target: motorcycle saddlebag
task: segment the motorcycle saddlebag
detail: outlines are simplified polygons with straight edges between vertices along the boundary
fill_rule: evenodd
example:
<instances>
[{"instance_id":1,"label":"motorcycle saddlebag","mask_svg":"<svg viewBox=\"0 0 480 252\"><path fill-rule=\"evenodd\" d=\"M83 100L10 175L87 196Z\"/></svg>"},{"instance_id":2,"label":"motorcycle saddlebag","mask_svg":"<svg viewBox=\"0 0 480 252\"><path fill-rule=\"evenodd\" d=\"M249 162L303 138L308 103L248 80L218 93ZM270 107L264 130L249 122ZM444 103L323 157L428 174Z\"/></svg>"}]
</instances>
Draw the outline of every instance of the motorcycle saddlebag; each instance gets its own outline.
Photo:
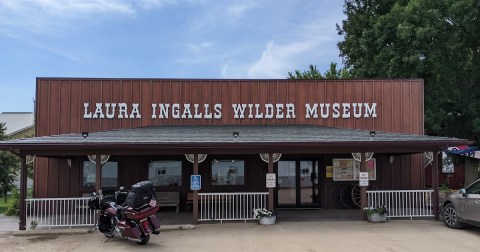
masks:
<instances>
[{"instance_id":1,"label":"motorcycle saddlebag","mask_svg":"<svg viewBox=\"0 0 480 252\"><path fill-rule=\"evenodd\" d=\"M155 192L153 187L153 183L150 181L143 181L136 184L132 185L132 188L128 194L126 200L127 206L136 209L142 208L143 206L148 205L153 196L154 198L155 196Z\"/></svg>"},{"instance_id":2,"label":"motorcycle saddlebag","mask_svg":"<svg viewBox=\"0 0 480 252\"><path fill-rule=\"evenodd\" d=\"M117 225L121 232L123 237L127 237L136 239L140 239L141 237L141 232L138 226L132 223L123 221L119 221Z\"/></svg>"},{"instance_id":3,"label":"motorcycle saddlebag","mask_svg":"<svg viewBox=\"0 0 480 252\"><path fill-rule=\"evenodd\" d=\"M160 223L156 216L154 215L153 215L148 218L149 220L150 225L153 227L153 230L156 230L160 228Z\"/></svg>"}]
</instances>

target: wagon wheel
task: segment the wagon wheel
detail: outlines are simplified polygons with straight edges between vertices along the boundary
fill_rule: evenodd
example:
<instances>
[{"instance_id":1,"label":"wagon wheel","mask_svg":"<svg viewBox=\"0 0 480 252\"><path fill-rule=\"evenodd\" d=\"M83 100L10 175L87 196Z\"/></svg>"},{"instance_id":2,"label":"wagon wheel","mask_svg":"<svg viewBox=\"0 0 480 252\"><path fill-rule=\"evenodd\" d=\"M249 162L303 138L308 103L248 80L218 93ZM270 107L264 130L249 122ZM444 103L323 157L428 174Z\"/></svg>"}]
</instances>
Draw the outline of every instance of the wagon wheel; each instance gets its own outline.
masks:
<instances>
[{"instance_id":1,"label":"wagon wheel","mask_svg":"<svg viewBox=\"0 0 480 252\"><path fill-rule=\"evenodd\" d=\"M335 207L335 208L340 209L344 208L344 206L342 202L341 203L341 198L340 194L341 190L340 186L334 185L333 187L332 185L331 196L332 202L334 203Z\"/></svg>"},{"instance_id":2,"label":"wagon wheel","mask_svg":"<svg viewBox=\"0 0 480 252\"><path fill-rule=\"evenodd\" d=\"M360 188L358 184L355 184L352 189L351 194L351 196L352 200L357 207L360 207L361 205L361 192ZM370 183L366 191L371 190L378 190L378 189L375 185L371 184Z\"/></svg>"},{"instance_id":3,"label":"wagon wheel","mask_svg":"<svg viewBox=\"0 0 480 252\"><path fill-rule=\"evenodd\" d=\"M340 194L340 199L345 208L349 209L353 208L357 208L357 206L355 204L351 195L352 189L353 191L354 184L344 184L341 189Z\"/></svg>"}]
</instances>

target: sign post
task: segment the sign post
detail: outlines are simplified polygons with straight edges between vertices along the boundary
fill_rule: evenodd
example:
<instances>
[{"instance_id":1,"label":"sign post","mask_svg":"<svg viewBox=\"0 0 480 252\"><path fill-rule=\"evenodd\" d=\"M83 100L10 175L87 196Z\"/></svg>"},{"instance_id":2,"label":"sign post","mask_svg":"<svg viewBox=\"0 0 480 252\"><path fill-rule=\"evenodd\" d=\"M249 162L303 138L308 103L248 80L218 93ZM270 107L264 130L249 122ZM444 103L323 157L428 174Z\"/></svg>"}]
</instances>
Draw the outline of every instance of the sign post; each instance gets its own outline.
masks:
<instances>
[{"instance_id":1,"label":"sign post","mask_svg":"<svg viewBox=\"0 0 480 252\"><path fill-rule=\"evenodd\" d=\"M201 190L201 175L191 175L190 185L190 189L193 191L196 191Z\"/></svg>"}]
</instances>

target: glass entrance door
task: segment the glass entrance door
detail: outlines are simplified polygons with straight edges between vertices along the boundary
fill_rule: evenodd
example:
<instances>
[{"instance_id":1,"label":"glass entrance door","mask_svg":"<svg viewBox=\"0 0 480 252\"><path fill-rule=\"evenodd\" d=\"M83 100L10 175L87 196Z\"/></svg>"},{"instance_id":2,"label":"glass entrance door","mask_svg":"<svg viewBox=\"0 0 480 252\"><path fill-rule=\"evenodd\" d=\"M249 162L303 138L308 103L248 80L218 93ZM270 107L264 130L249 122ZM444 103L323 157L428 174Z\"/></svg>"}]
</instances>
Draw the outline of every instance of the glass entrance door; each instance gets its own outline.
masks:
<instances>
[{"instance_id":1,"label":"glass entrance door","mask_svg":"<svg viewBox=\"0 0 480 252\"><path fill-rule=\"evenodd\" d=\"M318 167L317 162L314 161L299 160L295 161L278 161L278 174L277 199L278 207L319 207L318 187Z\"/></svg>"}]
</instances>

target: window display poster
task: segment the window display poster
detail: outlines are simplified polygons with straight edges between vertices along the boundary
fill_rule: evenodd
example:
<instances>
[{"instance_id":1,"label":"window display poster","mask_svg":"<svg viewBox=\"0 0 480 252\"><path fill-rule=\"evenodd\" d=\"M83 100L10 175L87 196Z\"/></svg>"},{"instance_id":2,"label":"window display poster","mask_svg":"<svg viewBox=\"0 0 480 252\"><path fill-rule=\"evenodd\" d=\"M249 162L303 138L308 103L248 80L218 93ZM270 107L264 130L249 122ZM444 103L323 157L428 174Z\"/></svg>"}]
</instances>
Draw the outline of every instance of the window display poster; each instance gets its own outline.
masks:
<instances>
[{"instance_id":1,"label":"window display poster","mask_svg":"<svg viewBox=\"0 0 480 252\"><path fill-rule=\"evenodd\" d=\"M326 174L325 174L327 178L332 178L333 176L333 166L326 166Z\"/></svg>"},{"instance_id":2,"label":"window display poster","mask_svg":"<svg viewBox=\"0 0 480 252\"><path fill-rule=\"evenodd\" d=\"M333 181L347 181L354 180L359 181L360 166L360 162L353 159L333 159ZM376 180L376 160L377 159L373 158L366 162L366 171L368 174L369 180Z\"/></svg>"}]
</instances>

